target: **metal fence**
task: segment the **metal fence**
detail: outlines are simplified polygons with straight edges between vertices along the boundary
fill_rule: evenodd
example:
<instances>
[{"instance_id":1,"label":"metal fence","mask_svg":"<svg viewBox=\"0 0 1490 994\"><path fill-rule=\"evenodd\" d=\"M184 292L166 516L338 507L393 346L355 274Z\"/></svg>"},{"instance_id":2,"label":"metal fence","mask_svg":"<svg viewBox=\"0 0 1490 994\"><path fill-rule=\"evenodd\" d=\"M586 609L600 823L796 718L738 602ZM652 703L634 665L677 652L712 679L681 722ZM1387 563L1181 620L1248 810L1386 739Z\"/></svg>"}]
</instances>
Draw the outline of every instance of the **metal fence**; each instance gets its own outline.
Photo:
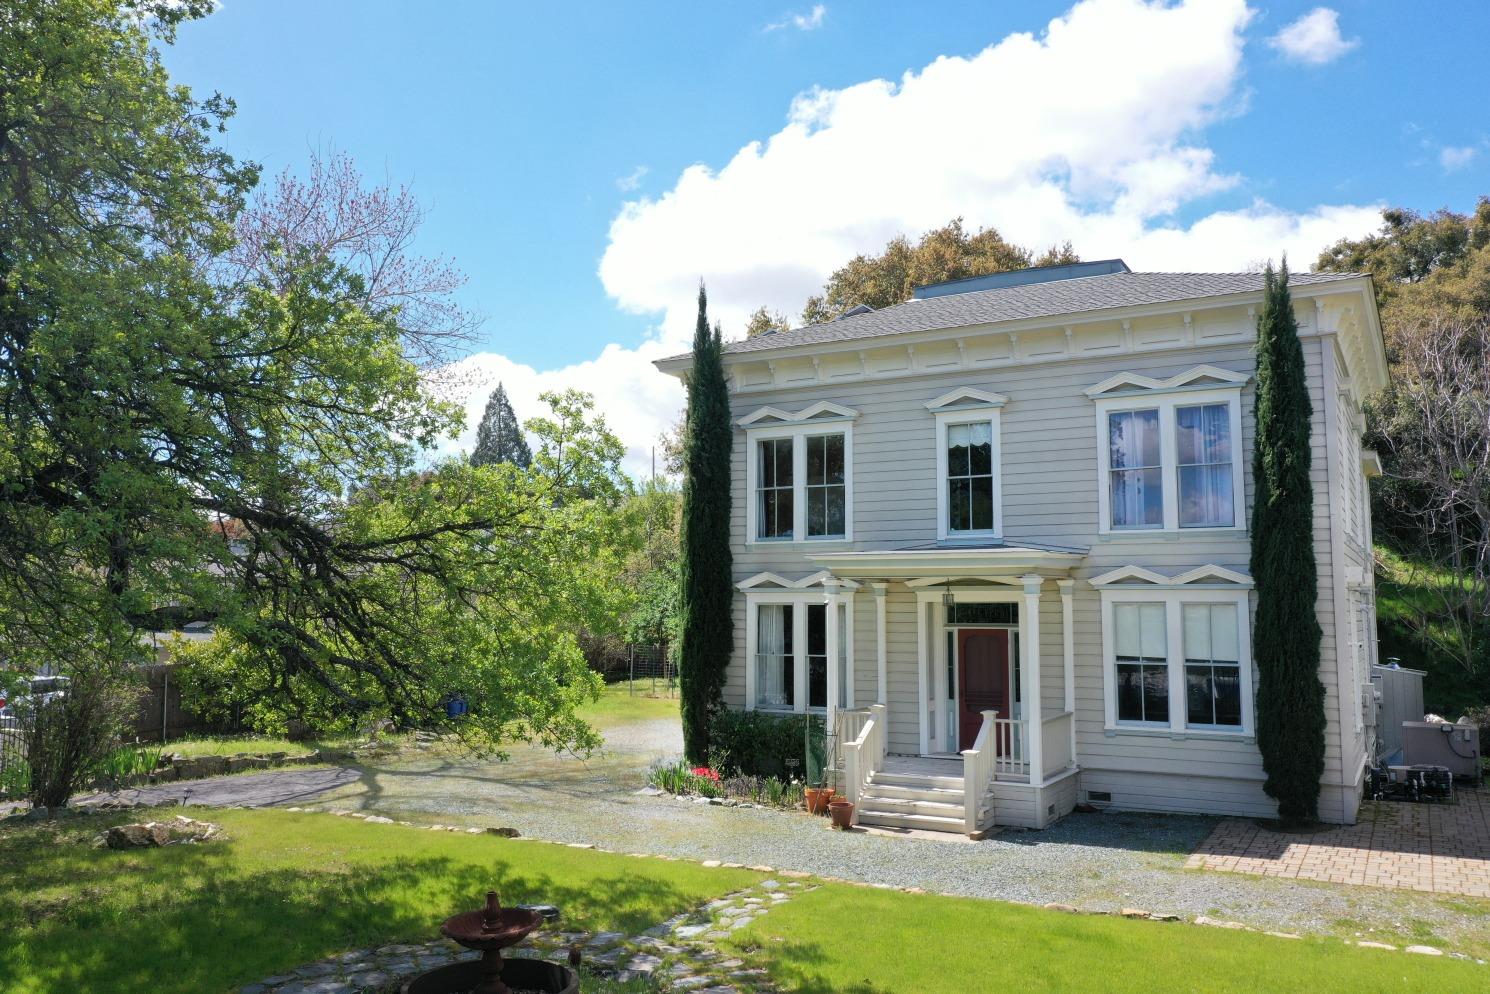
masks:
<instances>
[{"instance_id":1,"label":"metal fence","mask_svg":"<svg viewBox=\"0 0 1490 994\"><path fill-rule=\"evenodd\" d=\"M667 645L629 645L626 674L630 693L635 694L638 690L673 697L677 691L677 670Z\"/></svg>"},{"instance_id":2,"label":"metal fence","mask_svg":"<svg viewBox=\"0 0 1490 994\"><path fill-rule=\"evenodd\" d=\"M13 799L22 796L27 790L29 778L29 767L26 760L27 755L26 736L21 725L21 717L15 713L0 717L0 800Z\"/></svg>"}]
</instances>

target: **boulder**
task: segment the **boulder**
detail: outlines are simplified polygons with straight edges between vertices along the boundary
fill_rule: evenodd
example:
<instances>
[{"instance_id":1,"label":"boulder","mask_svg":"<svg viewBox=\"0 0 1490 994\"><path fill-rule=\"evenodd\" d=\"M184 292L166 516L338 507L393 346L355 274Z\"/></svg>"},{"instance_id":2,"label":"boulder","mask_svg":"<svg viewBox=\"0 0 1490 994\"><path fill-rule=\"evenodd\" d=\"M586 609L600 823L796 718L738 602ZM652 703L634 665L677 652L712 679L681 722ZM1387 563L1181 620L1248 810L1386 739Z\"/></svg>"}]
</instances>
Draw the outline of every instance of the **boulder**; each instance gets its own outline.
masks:
<instances>
[{"instance_id":1,"label":"boulder","mask_svg":"<svg viewBox=\"0 0 1490 994\"><path fill-rule=\"evenodd\" d=\"M505 826L499 827L488 827L485 831L489 834L500 836L506 838L516 838L520 836L520 832L514 828Z\"/></svg>"},{"instance_id":2,"label":"boulder","mask_svg":"<svg viewBox=\"0 0 1490 994\"><path fill-rule=\"evenodd\" d=\"M138 823L115 826L108 829L95 840L96 846L119 850L158 847L176 844L202 842L213 838L219 830L218 825L192 819L185 816L178 816L170 821Z\"/></svg>"}]
</instances>

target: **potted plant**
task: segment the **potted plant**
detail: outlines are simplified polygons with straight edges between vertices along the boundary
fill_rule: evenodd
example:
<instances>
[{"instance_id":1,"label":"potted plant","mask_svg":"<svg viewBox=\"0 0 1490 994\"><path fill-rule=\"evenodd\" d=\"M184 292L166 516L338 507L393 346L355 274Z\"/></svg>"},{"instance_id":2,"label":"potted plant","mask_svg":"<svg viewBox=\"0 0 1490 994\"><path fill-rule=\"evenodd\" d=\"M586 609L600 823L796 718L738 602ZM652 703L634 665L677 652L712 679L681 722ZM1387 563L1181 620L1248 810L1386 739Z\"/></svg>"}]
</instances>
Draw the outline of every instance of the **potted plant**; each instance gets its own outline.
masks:
<instances>
[{"instance_id":1,"label":"potted plant","mask_svg":"<svg viewBox=\"0 0 1490 994\"><path fill-rule=\"evenodd\" d=\"M851 828L853 823L854 803L845 797L838 797L828 802L828 808L832 821L833 827L839 830L847 831Z\"/></svg>"}]
</instances>

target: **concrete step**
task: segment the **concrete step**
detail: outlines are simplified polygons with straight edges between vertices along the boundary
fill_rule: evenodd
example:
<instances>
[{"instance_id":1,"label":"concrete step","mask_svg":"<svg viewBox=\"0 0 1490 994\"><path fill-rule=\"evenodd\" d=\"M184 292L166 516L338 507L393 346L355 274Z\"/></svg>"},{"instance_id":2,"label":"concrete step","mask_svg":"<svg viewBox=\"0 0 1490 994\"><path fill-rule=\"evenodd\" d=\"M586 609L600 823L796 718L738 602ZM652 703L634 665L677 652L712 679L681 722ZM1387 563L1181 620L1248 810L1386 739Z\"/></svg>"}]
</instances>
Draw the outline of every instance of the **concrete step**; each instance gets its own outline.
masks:
<instances>
[{"instance_id":1,"label":"concrete step","mask_svg":"<svg viewBox=\"0 0 1490 994\"><path fill-rule=\"evenodd\" d=\"M875 796L896 799L961 804L966 792L960 786L956 788L945 788L903 785L882 783L876 780L872 780L863 790L867 793L871 793Z\"/></svg>"},{"instance_id":2,"label":"concrete step","mask_svg":"<svg viewBox=\"0 0 1490 994\"><path fill-rule=\"evenodd\" d=\"M861 797L861 807L870 810L897 814L920 815L962 820L965 810L962 796L956 797L955 801L931 801L890 797L877 793L867 793Z\"/></svg>"},{"instance_id":3,"label":"concrete step","mask_svg":"<svg viewBox=\"0 0 1490 994\"><path fill-rule=\"evenodd\" d=\"M965 820L960 817L954 818L928 815L910 814L865 808L858 813L858 821L862 825L955 833L962 834L965 830Z\"/></svg>"}]
</instances>

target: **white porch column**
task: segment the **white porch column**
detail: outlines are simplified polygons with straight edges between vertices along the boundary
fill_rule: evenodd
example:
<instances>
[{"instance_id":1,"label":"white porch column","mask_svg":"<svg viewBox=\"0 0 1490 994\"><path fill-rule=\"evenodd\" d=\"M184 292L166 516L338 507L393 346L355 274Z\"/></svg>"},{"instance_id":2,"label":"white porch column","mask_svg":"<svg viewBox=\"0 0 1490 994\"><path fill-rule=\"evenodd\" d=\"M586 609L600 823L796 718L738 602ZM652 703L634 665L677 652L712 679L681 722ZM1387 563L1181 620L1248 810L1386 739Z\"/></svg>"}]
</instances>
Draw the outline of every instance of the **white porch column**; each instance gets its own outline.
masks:
<instances>
[{"instance_id":1,"label":"white porch column","mask_svg":"<svg viewBox=\"0 0 1490 994\"><path fill-rule=\"evenodd\" d=\"M833 578L823 579L825 614L826 694L825 728L828 735L833 735L837 732L838 688L838 648L841 635L838 623L839 581Z\"/></svg>"},{"instance_id":2,"label":"white porch column","mask_svg":"<svg viewBox=\"0 0 1490 994\"><path fill-rule=\"evenodd\" d=\"M1070 754L1074 763L1076 755L1074 661L1073 594L1074 580L1066 578L1056 580L1062 602L1062 619L1064 682L1064 710L1071 715L1070 724Z\"/></svg>"},{"instance_id":3,"label":"white porch column","mask_svg":"<svg viewBox=\"0 0 1490 994\"><path fill-rule=\"evenodd\" d=\"M1042 576L1030 574L1022 577L1024 597L1020 613L1020 629L1022 649L1021 672L1022 707L1026 733L1026 754L1030 767L1030 783L1035 786L1043 782L1043 756L1042 713L1039 659L1040 661L1039 612Z\"/></svg>"},{"instance_id":4,"label":"white porch column","mask_svg":"<svg viewBox=\"0 0 1490 994\"><path fill-rule=\"evenodd\" d=\"M925 599L926 595L918 592L916 602L916 623L919 726L919 750L922 755L928 754L930 745L929 706L928 668L929 664L927 649L928 634L926 620L930 602Z\"/></svg>"},{"instance_id":5,"label":"white porch column","mask_svg":"<svg viewBox=\"0 0 1490 994\"><path fill-rule=\"evenodd\" d=\"M873 586L876 609L877 664L877 690L876 703L883 705L887 705L887 590L888 584L882 581L876 581Z\"/></svg>"}]
</instances>

